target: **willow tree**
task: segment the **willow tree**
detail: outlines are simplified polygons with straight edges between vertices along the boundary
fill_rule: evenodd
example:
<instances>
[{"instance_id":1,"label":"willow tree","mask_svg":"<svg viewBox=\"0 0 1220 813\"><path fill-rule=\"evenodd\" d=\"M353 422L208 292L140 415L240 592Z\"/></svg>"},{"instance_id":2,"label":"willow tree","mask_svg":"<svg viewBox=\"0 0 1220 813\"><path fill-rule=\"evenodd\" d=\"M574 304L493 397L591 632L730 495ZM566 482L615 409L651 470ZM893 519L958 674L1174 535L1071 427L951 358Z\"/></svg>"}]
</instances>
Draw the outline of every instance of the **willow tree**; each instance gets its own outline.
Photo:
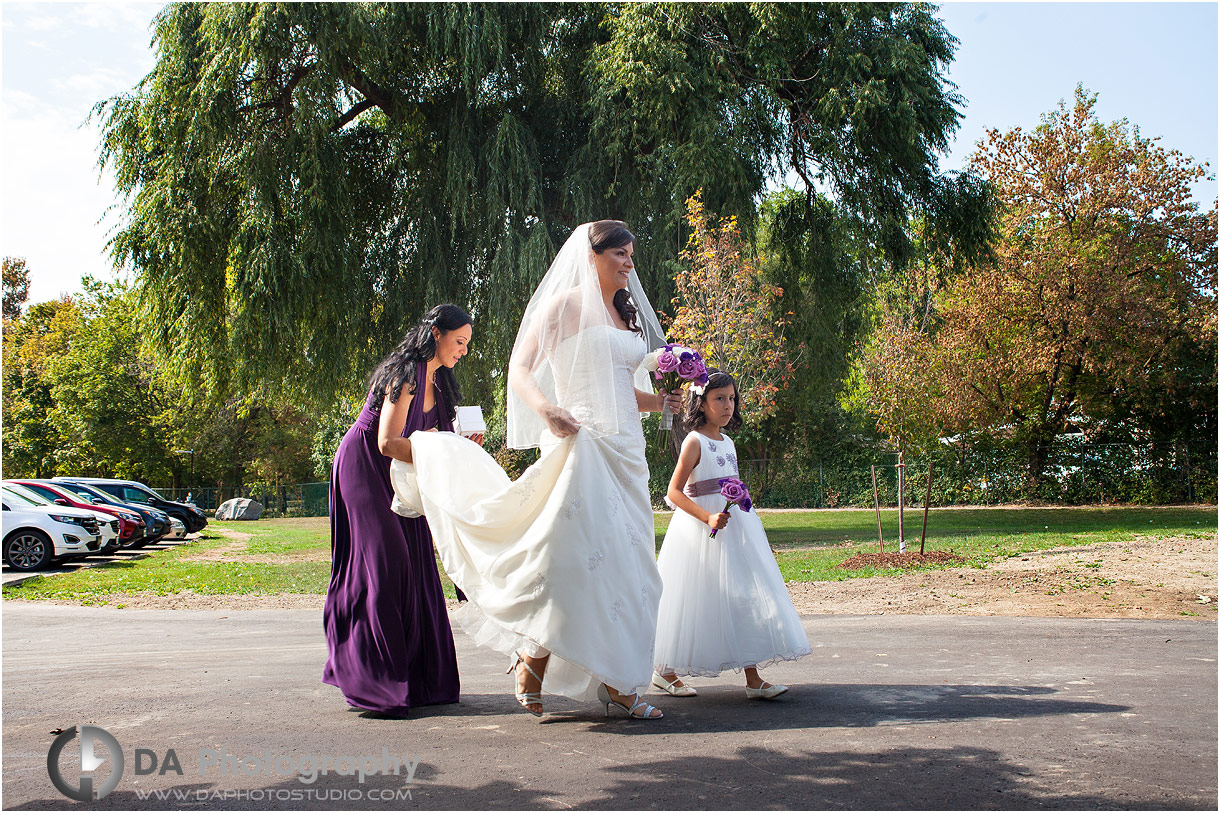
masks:
<instances>
[{"instance_id":1,"label":"willow tree","mask_svg":"<svg viewBox=\"0 0 1220 813\"><path fill-rule=\"evenodd\" d=\"M445 299L467 306L478 322L469 386L477 396L502 367L520 311L556 247L580 221L607 216L626 219L640 238L637 254L646 284L659 303L673 295L669 265L683 244L683 200L702 187L708 208L752 226L755 201L773 172L789 169L828 188L879 245L902 257L904 212L913 205L957 212L954 183L937 174L935 158L956 126L960 101L942 74L956 45L927 6L902 4L170 4L154 19L155 68L132 92L100 103L102 167L112 167L128 203L112 244L115 262L133 268L151 337L191 385L219 393L263 391L324 402L350 387L428 305Z\"/></svg>"}]
</instances>

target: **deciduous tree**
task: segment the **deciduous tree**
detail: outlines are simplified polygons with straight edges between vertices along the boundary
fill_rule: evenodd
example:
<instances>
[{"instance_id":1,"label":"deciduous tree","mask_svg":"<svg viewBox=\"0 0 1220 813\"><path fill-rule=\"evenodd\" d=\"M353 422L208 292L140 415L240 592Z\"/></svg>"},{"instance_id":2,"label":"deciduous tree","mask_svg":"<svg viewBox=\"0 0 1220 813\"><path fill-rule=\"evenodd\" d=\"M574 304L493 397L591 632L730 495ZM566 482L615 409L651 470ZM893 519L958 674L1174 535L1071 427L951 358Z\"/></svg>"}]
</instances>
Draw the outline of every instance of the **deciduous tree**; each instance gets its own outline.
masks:
<instances>
[{"instance_id":1,"label":"deciduous tree","mask_svg":"<svg viewBox=\"0 0 1220 813\"><path fill-rule=\"evenodd\" d=\"M1204 215L1192 199L1192 182L1207 175L1207 169L1175 150L1166 150L1124 120L1104 125L1095 116L1096 95L1077 88L1072 104L1062 103L1032 132L990 130L972 161L977 171L994 185L1004 213L994 261L976 264L944 290L937 303L936 362L926 368L940 385L939 417L943 429L1004 427L1027 449L1030 493L1038 487L1052 439L1080 416L1101 420L1113 415L1116 402L1152 403L1162 391L1215 393L1215 365L1197 381L1201 365L1187 361L1192 348L1214 348L1216 324L1216 206ZM1148 424L1136 428L1136 438L1150 439L1158 428ZM897 330L887 340L902 341Z\"/></svg>"},{"instance_id":2,"label":"deciduous tree","mask_svg":"<svg viewBox=\"0 0 1220 813\"><path fill-rule=\"evenodd\" d=\"M4 257L3 262L3 318L6 320L20 318L22 308L28 299L29 283L29 272L25 259L16 257Z\"/></svg>"}]
</instances>

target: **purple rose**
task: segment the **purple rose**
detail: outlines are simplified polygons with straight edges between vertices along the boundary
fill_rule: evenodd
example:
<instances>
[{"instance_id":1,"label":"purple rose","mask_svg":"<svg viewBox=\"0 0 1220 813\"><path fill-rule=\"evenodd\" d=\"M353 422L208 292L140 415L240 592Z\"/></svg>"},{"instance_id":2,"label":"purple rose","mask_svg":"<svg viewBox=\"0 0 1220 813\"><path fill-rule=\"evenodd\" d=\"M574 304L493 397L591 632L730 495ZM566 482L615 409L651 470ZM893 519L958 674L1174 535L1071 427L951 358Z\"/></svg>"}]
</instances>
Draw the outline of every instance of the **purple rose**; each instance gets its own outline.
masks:
<instances>
[{"instance_id":1,"label":"purple rose","mask_svg":"<svg viewBox=\"0 0 1220 813\"><path fill-rule=\"evenodd\" d=\"M747 496L746 498L741 501L738 505L741 510L747 512L751 510L752 506L752 502L751 498Z\"/></svg>"},{"instance_id":2,"label":"purple rose","mask_svg":"<svg viewBox=\"0 0 1220 813\"><path fill-rule=\"evenodd\" d=\"M679 360L670 350L666 350L657 356L657 368L659 372L666 373L672 372L678 369L679 365Z\"/></svg>"},{"instance_id":3,"label":"purple rose","mask_svg":"<svg viewBox=\"0 0 1220 813\"><path fill-rule=\"evenodd\" d=\"M726 478L721 481L721 496L727 501L733 503L740 503L740 501L749 497L748 491L744 485L740 480L733 478Z\"/></svg>"},{"instance_id":4,"label":"purple rose","mask_svg":"<svg viewBox=\"0 0 1220 813\"><path fill-rule=\"evenodd\" d=\"M695 358L693 351L683 350L678 355L680 362L684 362Z\"/></svg>"},{"instance_id":5,"label":"purple rose","mask_svg":"<svg viewBox=\"0 0 1220 813\"><path fill-rule=\"evenodd\" d=\"M701 364L686 353L686 358L680 361L676 367L678 375L685 380L692 380L698 378L701 372L700 370Z\"/></svg>"}]
</instances>

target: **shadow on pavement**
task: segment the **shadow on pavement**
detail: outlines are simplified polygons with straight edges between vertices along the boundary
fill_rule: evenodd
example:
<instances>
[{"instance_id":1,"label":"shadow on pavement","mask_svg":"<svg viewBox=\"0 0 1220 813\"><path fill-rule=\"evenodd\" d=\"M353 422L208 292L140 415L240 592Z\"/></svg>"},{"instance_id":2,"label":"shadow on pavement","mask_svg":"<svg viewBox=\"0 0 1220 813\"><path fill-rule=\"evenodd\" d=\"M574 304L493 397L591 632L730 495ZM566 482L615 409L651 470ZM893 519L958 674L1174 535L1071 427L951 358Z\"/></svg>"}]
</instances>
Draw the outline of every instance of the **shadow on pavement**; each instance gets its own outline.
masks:
<instances>
[{"instance_id":1,"label":"shadow on pavement","mask_svg":"<svg viewBox=\"0 0 1220 813\"><path fill-rule=\"evenodd\" d=\"M368 776L361 785L355 776L321 776L310 785L291 778L261 787L236 790L218 782L187 783L140 793L123 788L88 806L92 809L214 809L237 810L294 809L550 809L577 806L583 809L916 809L1080 810L1117 809L1209 809L1208 804L1184 805L1181 795L1168 800L1121 793L1106 795L1060 792L990 748L958 746L942 748L900 747L877 753L854 751L811 751L796 756L759 747L742 747L731 757L651 757L618 766L591 760L587 776L574 776L562 787L533 787L530 781L495 780L464 786L441 783L434 768L421 762L410 786L404 776ZM80 802L50 797L7 809L80 810ZM599 785L606 788L591 798L582 794L582 788Z\"/></svg>"}]
</instances>

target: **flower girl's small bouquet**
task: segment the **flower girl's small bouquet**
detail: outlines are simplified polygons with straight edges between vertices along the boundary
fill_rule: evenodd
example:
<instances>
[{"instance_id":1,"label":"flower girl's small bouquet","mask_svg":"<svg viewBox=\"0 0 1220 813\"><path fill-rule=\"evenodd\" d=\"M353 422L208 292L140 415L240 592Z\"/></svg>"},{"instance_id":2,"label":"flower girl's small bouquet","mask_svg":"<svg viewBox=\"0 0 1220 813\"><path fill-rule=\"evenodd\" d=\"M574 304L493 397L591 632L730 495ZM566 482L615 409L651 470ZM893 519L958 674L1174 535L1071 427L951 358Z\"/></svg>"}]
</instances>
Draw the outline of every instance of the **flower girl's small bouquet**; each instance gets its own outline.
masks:
<instances>
[{"instance_id":1,"label":"flower girl's small bouquet","mask_svg":"<svg viewBox=\"0 0 1220 813\"><path fill-rule=\"evenodd\" d=\"M685 381L702 386L706 385L709 378L707 368L700 354L692 349L672 344L666 344L661 348L648 354L643 361L645 369L653 374L659 388L671 392L679 389ZM662 409L661 422L661 430L669 430L672 426L672 414L667 407Z\"/></svg>"},{"instance_id":2,"label":"flower girl's small bouquet","mask_svg":"<svg viewBox=\"0 0 1220 813\"><path fill-rule=\"evenodd\" d=\"M725 509L720 513L727 513L730 506L735 504L743 511L750 511L752 507L752 500L749 492L744 483L736 478L724 478L717 481L721 487L721 495L726 501ZM711 539L715 537L718 531L714 529L710 534Z\"/></svg>"}]
</instances>

